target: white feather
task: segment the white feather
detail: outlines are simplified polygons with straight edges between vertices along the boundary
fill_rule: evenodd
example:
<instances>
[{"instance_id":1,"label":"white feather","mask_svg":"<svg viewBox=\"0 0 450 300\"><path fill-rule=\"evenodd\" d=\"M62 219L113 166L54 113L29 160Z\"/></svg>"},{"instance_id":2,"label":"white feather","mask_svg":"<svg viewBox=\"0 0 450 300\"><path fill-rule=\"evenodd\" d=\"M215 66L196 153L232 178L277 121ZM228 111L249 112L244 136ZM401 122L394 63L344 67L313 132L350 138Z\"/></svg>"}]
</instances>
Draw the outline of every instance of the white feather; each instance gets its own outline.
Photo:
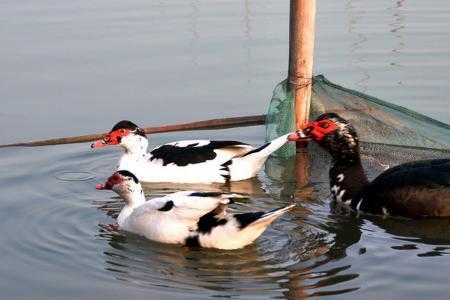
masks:
<instances>
[{"instance_id":1,"label":"white feather","mask_svg":"<svg viewBox=\"0 0 450 300\"><path fill-rule=\"evenodd\" d=\"M123 137L120 146L124 148L125 152L121 157L117 165L117 170L128 170L135 174L142 182L165 182L188 183L225 183L228 177L233 181L248 179L255 176L262 166L270 154L277 150L287 142L287 134L274 140L266 147L260 151L248 155L244 155L253 150L253 147L245 144L241 144L229 146L213 150L216 154L215 158L201 163L189 164L185 166L181 166L171 163L165 165L161 159L151 159L152 155L146 152L148 141L144 138L138 135L131 134L131 135ZM207 140L185 140L164 144L173 146L184 147L191 145L196 145L193 147L200 147L206 145L212 141ZM231 160L231 164L227 168L221 165ZM153 149L154 150L165 145L162 145Z\"/></svg>"},{"instance_id":2,"label":"white feather","mask_svg":"<svg viewBox=\"0 0 450 300\"><path fill-rule=\"evenodd\" d=\"M181 192L162 197L152 199L137 207L131 212L122 224L118 223L120 227L125 230L144 236L149 239L165 243L183 244L188 236L196 229L196 224L201 217L216 208L221 204L228 204L229 200L222 197L215 198L211 197L195 197L189 196L190 192ZM173 201L174 207L168 211L160 211L159 209L165 205L169 201Z\"/></svg>"},{"instance_id":3,"label":"white feather","mask_svg":"<svg viewBox=\"0 0 450 300\"><path fill-rule=\"evenodd\" d=\"M232 181L244 180L255 176L265 162L269 156L271 154L280 148L288 141L288 136L291 134L286 134L270 142L269 145L260 151L251 154L238 157L232 159L232 162L229 166Z\"/></svg>"},{"instance_id":4,"label":"white feather","mask_svg":"<svg viewBox=\"0 0 450 300\"><path fill-rule=\"evenodd\" d=\"M234 216L223 213L232 198L242 196L234 194L220 194L208 196L201 192L187 191L173 193L166 196L152 199L146 202L140 184L128 178L113 186L113 190L117 192L127 202L119 215L118 222L120 228L159 242L175 244L185 244L188 238L197 237L200 245L204 247L227 249L235 249L243 247L251 243L260 236L271 222L295 206L292 205L266 213L253 222L243 228ZM209 232L198 230L199 222L202 217L214 211L214 217L218 212L218 219L227 221L212 226ZM202 196L193 194L199 192Z\"/></svg>"}]
</instances>

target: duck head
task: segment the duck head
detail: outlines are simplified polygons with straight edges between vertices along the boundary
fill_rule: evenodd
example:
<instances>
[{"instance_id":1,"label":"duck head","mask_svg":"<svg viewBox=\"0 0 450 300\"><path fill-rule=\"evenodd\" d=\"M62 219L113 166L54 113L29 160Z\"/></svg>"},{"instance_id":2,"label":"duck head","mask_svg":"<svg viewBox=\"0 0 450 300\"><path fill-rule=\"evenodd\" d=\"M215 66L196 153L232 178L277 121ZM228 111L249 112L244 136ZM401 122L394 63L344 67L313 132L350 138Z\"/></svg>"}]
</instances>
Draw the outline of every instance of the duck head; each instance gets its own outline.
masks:
<instances>
[{"instance_id":1,"label":"duck head","mask_svg":"<svg viewBox=\"0 0 450 300\"><path fill-rule=\"evenodd\" d=\"M347 121L334 113L326 113L321 115L314 121L307 124L297 131L289 136L289 141L315 141L323 148L330 153L334 160L343 161L356 159L359 155L359 146L358 137L355 128Z\"/></svg>"},{"instance_id":2,"label":"duck head","mask_svg":"<svg viewBox=\"0 0 450 300\"><path fill-rule=\"evenodd\" d=\"M352 125L335 113L326 113L321 115L314 121L307 124L300 130L291 134L288 138L292 141L308 141L313 140L332 155L332 162L329 174L331 195L333 200L349 205L356 209L361 198L361 191L368 185L368 180L361 163L359 152L359 144L357 134L355 129Z\"/></svg>"},{"instance_id":3,"label":"duck head","mask_svg":"<svg viewBox=\"0 0 450 300\"><path fill-rule=\"evenodd\" d=\"M124 199L127 204L133 205L142 203L145 199L142 187L138 179L134 174L129 171L125 170L119 170L109 177L105 183L97 185L96 188L98 190L112 190L117 193L120 197Z\"/></svg>"},{"instance_id":4,"label":"duck head","mask_svg":"<svg viewBox=\"0 0 450 300\"><path fill-rule=\"evenodd\" d=\"M106 134L104 138L95 142L91 146L91 148L95 148L104 147L112 145L117 145L124 148L125 152L133 154L139 154L146 153L147 148L148 144L147 138L145 134L143 129L142 129L132 122L127 120L122 120L116 124L108 134Z\"/></svg>"}]
</instances>

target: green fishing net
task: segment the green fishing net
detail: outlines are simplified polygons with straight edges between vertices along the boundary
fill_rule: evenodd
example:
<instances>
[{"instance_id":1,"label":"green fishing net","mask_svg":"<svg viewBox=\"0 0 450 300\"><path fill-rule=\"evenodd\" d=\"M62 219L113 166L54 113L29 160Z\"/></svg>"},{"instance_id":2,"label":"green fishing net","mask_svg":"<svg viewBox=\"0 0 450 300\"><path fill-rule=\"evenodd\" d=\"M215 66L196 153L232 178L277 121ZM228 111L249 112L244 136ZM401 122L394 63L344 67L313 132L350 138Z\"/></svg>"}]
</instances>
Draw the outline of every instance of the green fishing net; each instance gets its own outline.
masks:
<instances>
[{"instance_id":1,"label":"green fishing net","mask_svg":"<svg viewBox=\"0 0 450 300\"><path fill-rule=\"evenodd\" d=\"M313 77L311 111L311 121L324 112L335 112L353 124L357 131L361 142L380 145L442 150L450 150L450 125L438 121L405 108L332 83L321 75ZM295 119L294 114L293 91L289 89L286 80L277 85L274 91L266 121L266 140L269 141L288 132L295 130ZM295 154L295 143L289 143L277 152L277 155L287 157Z\"/></svg>"},{"instance_id":2,"label":"green fishing net","mask_svg":"<svg viewBox=\"0 0 450 300\"><path fill-rule=\"evenodd\" d=\"M326 112L335 112L351 122L355 126L361 142L360 147L361 157L364 168L369 178L374 178L385 169L406 162L416 160L441 158L450 156L450 126L410 110L332 83L320 75L313 78L311 110L310 120L314 120L319 115ZM292 196L297 192L296 173L300 170L297 161L295 143L288 143L265 163L265 174L270 180L265 184L265 189L274 196ZM266 140L269 141L284 134L295 130L295 122L293 96L293 90L289 89L286 80L277 85L274 91L266 121ZM314 186L313 198L321 199L329 195L328 174L330 162L330 156L315 143L308 143L309 150L306 154L307 160L301 162L307 164L309 182Z\"/></svg>"}]
</instances>

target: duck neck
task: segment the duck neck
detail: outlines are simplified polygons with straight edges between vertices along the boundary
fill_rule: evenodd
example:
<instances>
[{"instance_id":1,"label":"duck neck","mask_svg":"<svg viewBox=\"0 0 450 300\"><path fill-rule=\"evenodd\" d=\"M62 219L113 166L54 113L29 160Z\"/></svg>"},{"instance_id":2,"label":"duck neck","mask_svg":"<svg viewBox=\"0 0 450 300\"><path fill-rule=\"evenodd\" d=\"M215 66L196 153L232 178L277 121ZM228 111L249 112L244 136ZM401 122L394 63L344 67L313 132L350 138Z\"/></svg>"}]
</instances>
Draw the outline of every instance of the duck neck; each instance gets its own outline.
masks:
<instances>
[{"instance_id":1,"label":"duck neck","mask_svg":"<svg viewBox=\"0 0 450 300\"><path fill-rule=\"evenodd\" d=\"M124 149L126 155L136 156L140 157L145 156L147 152L148 142L147 138L144 137L139 135L133 135L131 136L123 137L121 145Z\"/></svg>"},{"instance_id":2,"label":"duck neck","mask_svg":"<svg viewBox=\"0 0 450 300\"><path fill-rule=\"evenodd\" d=\"M331 193L334 201L341 202L350 206L355 209L361 199L362 190L367 186L369 182L363 168L360 157L358 152L355 152L355 155L342 157L333 157L332 164L329 172Z\"/></svg>"},{"instance_id":3,"label":"duck neck","mask_svg":"<svg viewBox=\"0 0 450 300\"><path fill-rule=\"evenodd\" d=\"M145 196L143 191L141 187L137 187L136 189L121 196L124 200L125 201L125 205L122 209L117 219L119 226L123 226L127 219L135 209L145 203Z\"/></svg>"}]
</instances>

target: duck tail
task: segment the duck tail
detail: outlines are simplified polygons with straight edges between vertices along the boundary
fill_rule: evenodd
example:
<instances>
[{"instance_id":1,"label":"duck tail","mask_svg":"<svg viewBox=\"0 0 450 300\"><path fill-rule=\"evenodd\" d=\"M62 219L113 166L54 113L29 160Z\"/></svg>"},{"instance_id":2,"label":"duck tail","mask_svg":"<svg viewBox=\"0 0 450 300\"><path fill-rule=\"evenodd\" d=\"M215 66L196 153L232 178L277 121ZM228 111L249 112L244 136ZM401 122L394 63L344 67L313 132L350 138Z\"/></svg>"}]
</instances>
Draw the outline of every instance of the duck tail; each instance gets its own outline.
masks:
<instances>
[{"instance_id":1,"label":"duck tail","mask_svg":"<svg viewBox=\"0 0 450 300\"><path fill-rule=\"evenodd\" d=\"M231 176L231 180L241 180L249 178L255 176L270 155L277 150L283 146L288 140L289 133L269 142L240 156L234 158L222 165L227 168L230 172Z\"/></svg>"},{"instance_id":2,"label":"duck tail","mask_svg":"<svg viewBox=\"0 0 450 300\"><path fill-rule=\"evenodd\" d=\"M234 215L234 216L238 223L241 229L248 227L266 227L276 219L280 217L285 213L293 209L297 204L291 204L291 205L283 207L267 212L262 212L248 213L238 214Z\"/></svg>"},{"instance_id":3,"label":"duck tail","mask_svg":"<svg viewBox=\"0 0 450 300\"><path fill-rule=\"evenodd\" d=\"M288 138L289 134L286 134L275 139L270 142L263 145L257 148L252 150L241 156L242 158L253 159L264 159L264 160L271 154L283 146L288 140Z\"/></svg>"}]
</instances>

